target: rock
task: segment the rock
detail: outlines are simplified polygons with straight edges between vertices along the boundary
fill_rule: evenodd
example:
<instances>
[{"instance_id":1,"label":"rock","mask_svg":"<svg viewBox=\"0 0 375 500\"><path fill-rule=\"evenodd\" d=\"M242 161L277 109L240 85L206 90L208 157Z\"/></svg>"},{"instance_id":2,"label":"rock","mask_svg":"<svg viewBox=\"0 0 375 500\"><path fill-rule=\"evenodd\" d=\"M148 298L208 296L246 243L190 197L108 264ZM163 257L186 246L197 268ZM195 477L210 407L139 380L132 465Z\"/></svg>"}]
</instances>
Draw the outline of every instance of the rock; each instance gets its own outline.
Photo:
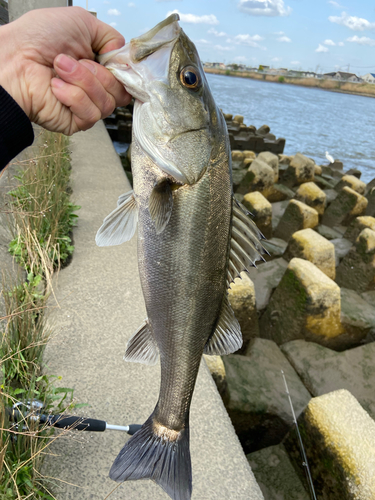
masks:
<instances>
[{"instance_id":1,"label":"rock","mask_svg":"<svg viewBox=\"0 0 375 500\"><path fill-rule=\"evenodd\" d=\"M324 237L329 240L337 239L342 237L342 234L334 229L329 227L322 224L318 226L315 229L318 233Z\"/></svg>"},{"instance_id":2,"label":"rock","mask_svg":"<svg viewBox=\"0 0 375 500\"><path fill-rule=\"evenodd\" d=\"M367 196L367 194L375 188L375 178L373 179L368 183L367 183L365 191L365 195Z\"/></svg>"},{"instance_id":3,"label":"rock","mask_svg":"<svg viewBox=\"0 0 375 500\"><path fill-rule=\"evenodd\" d=\"M331 227L343 223L344 225L350 223L356 216L363 215L366 209L368 202L366 198L347 186L345 186L339 193L336 199L329 205L324 214L322 219L322 223Z\"/></svg>"},{"instance_id":4,"label":"rock","mask_svg":"<svg viewBox=\"0 0 375 500\"><path fill-rule=\"evenodd\" d=\"M340 320L341 306L340 289L338 285L328 277L313 264L303 259L293 258L290 262L280 283L274 292L260 321L260 336L274 341L280 345L286 342L300 338L308 340L340 350L346 347L347 338L342 336L345 332Z\"/></svg>"},{"instance_id":5,"label":"rock","mask_svg":"<svg viewBox=\"0 0 375 500\"><path fill-rule=\"evenodd\" d=\"M258 135L265 135L269 133L270 131L270 127L267 125L262 125L261 127L256 130L258 131L256 131Z\"/></svg>"},{"instance_id":6,"label":"rock","mask_svg":"<svg viewBox=\"0 0 375 500\"><path fill-rule=\"evenodd\" d=\"M336 190L334 189L325 189L323 190L326 195L326 201L327 205L331 203L336 198L338 194Z\"/></svg>"},{"instance_id":7,"label":"rock","mask_svg":"<svg viewBox=\"0 0 375 500\"><path fill-rule=\"evenodd\" d=\"M335 189L338 192L340 192L342 188L346 186L352 189L358 193L362 195L364 195L366 186L366 184L353 175L346 175L348 174L344 175L340 181L336 184Z\"/></svg>"},{"instance_id":8,"label":"rock","mask_svg":"<svg viewBox=\"0 0 375 500\"><path fill-rule=\"evenodd\" d=\"M264 496L265 500L310 500L310 496L305 489L290 460L283 444L271 446L247 455L247 459L253 472L257 482Z\"/></svg>"},{"instance_id":9,"label":"rock","mask_svg":"<svg viewBox=\"0 0 375 500\"><path fill-rule=\"evenodd\" d=\"M240 160L242 161L232 161L232 171L237 170L241 170L245 169L245 159L244 161ZM248 167L247 165L246 170Z\"/></svg>"},{"instance_id":10,"label":"rock","mask_svg":"<svg viewBox=\"0 0 375 500\"><path fill-rule=\"evenodd\" d=\"M272 203L272 223L273 229L275 229L279 223L279 222L285 211L289 203L289 199L284 201Z\"/></svg>"},{"instance_id":11,"label":"rock","mask_svg":"<svg viewBox=\"0 0 375 500\"><path fill-rule=\"evenodd\" d=\"M316 265L320 270L333 280L335 279L335 248L333 244L325 238L313 230L309 228L295 232L290 239L288 247L284 255L285 260L290 260L295 257L301 258L309 261Z\"/></svg>"},{"instance_id":12,"label":"rock","mask_svg":"<svg viewBox=\"0 0 375 500\"><path fill-rule=\"evenodd\" d=\"M375 419L375 367L373 362L375 355L375 343L363 345L340 353L311 342L296 340L282 345L281 349L313 397L320 396L342 388L351 392L369 414Z\"/></svg>"},{"instance_id":13,"label":"rock","mask_svg":"<svg viewBox=\"0 0 375 500\"><path fill-rule=\"evenodd\" d=\"M221 396L224 401L228 398L227 389L228 391L226 376L225 367L220 355L203 355L203 356L209 370L211 374Z\"/></svg>"},{"instance_id":14,"label":"rock","mask_svg":"<svg viewBox=\"0 0 375 500\"><path fill-rule=\"evenodd\" d=\"M363 216L355 218L351 224L348 228L344 235L346 239L350 240L351 242L355 242L361 231L366 228L369 228L375 231L375 218L370 216Z\"/></svg>"},{"instance_id":15,"label":"rock","mask_svg":"<svg viewBox=\"0 0 375 500\"><path fill-rule=\"evenodd\" d=\"M322 189L324 190L329 189L333 189L335 186L337 182L332 177L328 176L319 175L315 175L314 178L315 183Z\"/></svg>"},{"instance_id":16,"label":"rock","mask_svg":"<svg viewBox=\"0 0 375 500\"><path fill-rule=\"evenodd\" d=\"M233 117L233 121L235 121L241 124L243 124L244 120L244 117L241 115L236 115Z\"/></svg>"},{"instance_id":17,"label":"rock","mask_svg":"<svg viewBox=\"0 0 375 500\"><path fill-rule=\"evenodd\" d=\"M345 329L356 341L357 346L371 331L375 332L375 309L362 297L353 290L348 289L341 287L341 321Z\"/></svg>"},{"instance_id":18,"label":"rock","mask_svg":"<svg viewBox=\"0 0 375 500\"><path fill-rule=\"evenodd\" d=\"M237 188L237 192L244 194L255 191L262 191L268 188L273 185L274 179L274 172L272 168L267 164L258 158L251 163L251 164L239 187Z\"/></svg>"},{"instance_id":19,"label":"rock","mask_svg":"<svg viewBox=\"0 0 375 500\"><path fill-rule=\"evenodd\" d=\"M366 197L368 201L368 205L366 209L366 215L375 217L375 187L374 187L367 193Z\"/></svg>"},{"instance_id":20,"label":"rock","mask_svg":"<svg viewBox=\"0 0 375 500\"><path fill-rule=\"evenodd\" d=\"M275 343L264 339L254 339L249 345L245 356L233 354L223 357L227 377L229 400L226 408L246 454L268 446L279 444L293 424L293 420L281 372L283 370L288 383L296 414L300 414L310 400L310 396L295 372Z\"/></svg>"},{"instance_id":21,"label":"rock","mask_svg":"<svg viewBox=\"0 0 375 500\"><path fill-rule=\"evenodd\" d=\"M255 337L259 337L259 331L258 318L256 306L256 297L254 284L246 272L241 272L241 278L236 278L228 291L229 296L229 300L235 315L241 327L243 342L242 348L237 352L240 353L244 352L251 339Z\"/></svg>"},{"instance_id":22,"label":"rock","mask_svg":"<svg viewBox=\"0 0 375 500\"><path fill-rule=\"evenodd\" d=\"M330 164L330 167L335 169L338 170L343 170L343 163L339 160L335 160L334 162Z\"/></svg>"},{"instance_id":23,"label":"rock","mask_svg":"<svg viewBox=\"0 0 375 500\"><path fill-rule=\"evenodd\" d=\"M355 246L350 249L348 253L343 259L337 269L336 274L336 282L341 286L360 292L370 290L375 288L375 232L366 227L360 234L355 242Z\"/></svg>"},{"instance_id":24,"label":"rock","mask_svg":"<svg viewBox=\"0 0 375 500\"><path fill-rule=\"evenodd\" d=\"M371 290L373 291L363 292L361 295L363 299L375 308L375 290Z\"/></svg>"},{"instance_id":25,"label":"rock","mask_svg":"<svg viewBox=\"0 0 375 500\"><path fill-rule=\"evenodd\" d=\"M267 258L270 259L280 257L283 255L287 247L287 242L281 239L277 238L272 238L262 242L263 246L267 249L270 254L271 255Z\"/></svg>"},{"instance_id":26,"label":"rock","mask_svg":"<svg viewBox=\"0 0 375 500\"><path fill-rule=\"evenodd\" d=\"M339 390L312 399L298 421L312 476L317 498L333 500L373 500L375 496L375 455L374 451L375 441L375 423L354 397L347 390ZM290 433L285 443L286 448L293 461L293 465L302 469L298 439Z\"/></svg>"},{"instance_id":27,"label":"rock","mask_svg":"<svg viewBox=\"0 0 375 500\"><path fill-rule=\"evenodd\" d=\"M245 177L247 173L247 169L234 169L232 172L233 188L235 191L240 187L242 182L243 182Z\"/></svg>"},{"instance_id":28,"label":"rock","mask_svg":"<svg viewBox=\"0 0 375 500\"><path fill-rule=\"evenodd\" d=\"M289 156L284 154L280 154L278 155L279 159L279 162L283 164L289 165L293 158L293 156Z\"/></svg>"},{"instance_id":29,"label":"rock","mask_svg":"<svg viewBox=\"0 0 375 500\"><path fill-rule=\"evenodd\" d=\"M331 228L333 229L341 234L342 238L347 229L347 227L342 225L335 225Z\"/></svg>"},{"instance_id":30,"label":"rock","mask_svg":"<svg viewBox=\"0 0 375 500\"><path fill-rule=\"evenodd\" d=\"M273 184L272 186L262 191L262 195L269 201L272 203L282 201L293 198L295 194L290 188L281 184Z\"/></svg>"},{"instance_id":31,"label":"rock","mask_svg":"<svg viewBox=\"0 0 375 500\"><path fill-rule=\"evenodd\" d=\"M232 162L239 162L242 166L245 157L242 151L238 150L232 150L231 154L232 158Z\"/></svg>"},{"instance_id":32,"label":"rock","mask_svg":"<svg viewBox=\"0 0 375 500\"><path fill-rule=\"evenodd\" d=\"M282 258L278 258L260 265L258 268L251 268L249 271L249 276L254 284L255 290L256 306L259 311L263 310L267 305L273 291L279 284L283 276L288 265L288 262Z\"/></svg>"},{"instance_id":33,"label":"rock","mask_svg":"<svg viewBox=\"0 0 375 500\"><path fill-rule=\"evenodd\" d=\"M278 166L279 168L279 161L278 156L270 152L267 151L259 153L257 158L260 159L266 163L273 169L274 173L274 180L275 184L278 180L279 176Z\"/></svg>"},{"instance_id":34,"label":"rock","mask_svg":"<svg viewBox=\"0 0 375 500\"><path fill-rule=\"evenodd\" d=\"M359 180L362 174L363 173L359 170L355 168L353 168L349 170L344 174L346 175L350 175L358 178Z\"/></svg>"},{"instance_id":35,"label":"rock","mask_svg":"<svg viewBox=\"0 0 375 500\"><path fill-rule=\"evenodd\" d=\"M241 203L242 203L244 196L244 195L237 193L234 194L235 199L239 201Z\"/></svg>"},{"instance_id":36,"label":"rock","mask_svg":"<svg viewBox=\"0 0 375 500\"><path fill-rule=\"evenodd\" d=\"M314 164L314 176L317 175L321 175L322 173L322 167L318 165Z\"/></svg>"},{"instance_id":37,"label":"rock","mask_svg":"<svg viewBox=\"0 0 375 500\"><path fill-rule=\"evenodd\" d=\"M249 158L245 158L243 162L244 168L247 168L248 169L251 165L254 160L255 159Z\"/></svg>"},{"instance_id":38,"label":"rock","mask_svg":"<svg viewBox=\"0 0 375 500\"><path fill-rule=\"evenodd\" d=\"M253 151L247 150L243 150L242 153L245 159L252 159L252 160L256 159L256 153Z\"/></svg>"},{"instance_id":39,"label":"rock","mask_svg":"<svg viewBox=\"0 0 375 500\"><path fill-rule=\"evenodd\" d=\"M297 153L292 160L289 165L282 178L283 183L290 187L314 180L314 161L299 153Z\"/></svg>"},{"instance_id":40,"label":"rock","mask_svg":"<svg viewBox=\"0 0 375 500\"><path fill-rule=\"evenodd\" d=\"M253 215L253 219L259 229L264 235L266 238L270 238L272 235L272 205L260 192L256 191L255 192L249 193L245 195L242 203Z\"/></svg>"},{"instance_id":41,"label":"rock","mask_svg":"<svg viewBox=\"0 0 375 500\"><path fill-rule=\"evenodd\" d=\"M301 185L300 185L295 195L295 199L300 201L313 208L319 213L317 214L323 215L325 209L326 203L326 196L325 192L320 189L314 182L307 182Z\"/></svg>"},{"instance_id":42,"label":"rock","mask_svg":"<svg viewBox=\"0 0 375 500\"><path fill-rule=\"evenodd\" d=\"M233 117L233 114L225 113L223 113L224 117L226 121L232 121Z\"/></svg>"},{"instance_id":43,"label":"rock","mask_svg":"<svg viewBox=\"0 0 375 500\"><path fill-rule=\"evenodd\" d=\"M313 208L297 200L291 199L274 233L274 236L289 241L294 232L303 229L316 227L319 222L318 212Z\"/></svg>"},{"instance_id":44,"label":"rock","mask_svg":"<svg viewBox=\"0 0 375 500\"><path fill-rule=\"evenodd\" d=\"M338 238L331 240L331 242L335 248L335 263L336 267L337 267L342 259L346 256L353 245L352 242L344 238Z\"/></svg>"}]
</instances>

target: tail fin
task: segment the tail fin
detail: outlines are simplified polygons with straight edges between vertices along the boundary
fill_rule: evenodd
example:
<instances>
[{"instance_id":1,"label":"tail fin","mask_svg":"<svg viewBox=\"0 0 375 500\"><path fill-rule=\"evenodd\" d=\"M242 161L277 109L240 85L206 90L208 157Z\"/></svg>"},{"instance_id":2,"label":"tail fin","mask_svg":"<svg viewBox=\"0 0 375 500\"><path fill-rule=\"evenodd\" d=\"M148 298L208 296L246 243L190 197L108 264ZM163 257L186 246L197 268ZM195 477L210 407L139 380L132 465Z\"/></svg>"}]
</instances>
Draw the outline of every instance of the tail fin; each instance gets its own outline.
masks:
<instances>
[{"instance_id":1,"label":"tail fin","mask_svg":"<svg viewBox=\"0 0 375 500\"><path fill-rule=\"evenodd\" d=\"M192 491L192 482L191 463L189 445L189 429L188 425L180 433L154 423L152 414L139 431L134 434L122 449L113 464L109 474L110 478L118 482L150 478L160 485L173 500L190 500Z\"/></svg>"}]
</instances>

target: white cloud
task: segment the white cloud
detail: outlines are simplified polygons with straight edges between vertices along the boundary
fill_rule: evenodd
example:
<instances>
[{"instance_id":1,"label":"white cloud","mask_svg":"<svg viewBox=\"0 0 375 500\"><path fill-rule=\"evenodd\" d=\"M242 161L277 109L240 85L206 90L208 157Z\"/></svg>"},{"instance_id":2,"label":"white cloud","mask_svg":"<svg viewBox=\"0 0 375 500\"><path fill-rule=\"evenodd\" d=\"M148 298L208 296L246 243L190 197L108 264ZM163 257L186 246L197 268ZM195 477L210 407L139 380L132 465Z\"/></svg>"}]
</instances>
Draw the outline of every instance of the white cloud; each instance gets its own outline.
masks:
<instances>
[{"instance_id":1,"label":"white cloud","mask_svg":"<svg viewBox=\"0 0 375 500\"><path fill-rule=\"evenodd\" d=\"M328 46L334 46L336 45L335 42L334 42L330 39L326 39L323 43Z\"/></svg>"},{"instance_id":2,"label":"white cloud","mask_svg":"<svg viewBox=\"0 0 375 500\"><path fill-rule=\"evenodd\" d=\"M214 48L220 51L230 51L234 49L233 47L229 47L227 46L225 47L221 45L215 45Z\"/></svg>"},{"instance_id":3,"label":"white cloud","mask_svg":"<svg viewBox=\"0 0 375 500\"><path fill-rule=\"evenodd\" d=\"M207 33L210 34L212 34L218 37L223 37L228 35L224 32L219 32L214 28L210 28L212 29L209 29Z\"/></svg>"},{"instance_id":4,"label":"white cloud","mask_svg":"<svg viewBox=\"0 0 375 500\"><path fill-rule=\"evenodd\" d=\"M275 57L270 60L273 62L278 62L282 61L282 58L276 57Z\"/></svg>"},{"instance_id":5,"label":"white cloud","mask_svg":"<svg viewBox=\"0 0 375 500\"><path fill-rule=\"evenodd\" d=\"M136 6L135 3L131 2L129 2L127 6L130 8L134 8Z\"/></svg>"},{"instance_id":6,"label":"white cloud","mask_svg":"<svg viewBox=\"0 0 375 500\"><path fill-rule=\"evenodd\" d=\"M114 8L115 9L109 9L107 12L108 15L113 16L120 16L121 14L121 12Z\"/></svg>"},{"instance_id":7,"label":"white cloud","mask_svg":"<svg viewBox=\"0 0 375 500\"><path fill-rule=\"evenodd\" d=\"M113 27L116 27L117 25L117 23L116 22L112 22L109 24Z\"/></svg>"},{"instance_id":8,"label":"white cloud","mask_svg":"<svg viewBox=\"0 0 375 500\"><path fill-rule=\"evenodd\" d=\"M319 44L318 48L314 51L319 53L320 52L325 53L323 52L328 52L329 50L328 48L320 44Z\"/></svg>"},{"instance_id":9,"label":"white cloud","mask_svg":"<svg viewBox=\"0 0 375 500\"><path fill-rule=\"evenodd\" d=\"M287 43L291 42L291 39L289 37L285 36L280 36L282 37L278 38L278 41L281 42L287 42Z\"/></svg>"},{"instance_id":10,"label":"white cloud","mask_svg":"<svg viewBox=\"0 0 375 500\"><path fill-rule=\"evenodd\" d=\"M199 16L192 14L184 14L180 13L176 8L175 10L171 11L168 12L166 16L167 17L174 13L175 13L179 14L181 22L184 22L192 24L206 24L215 25L219 24L219 22L215 15L211 14L207 15Z\"/></svg>"},{"instance_id":11,"label":"white cloud","mask_svg":"<svg viewBox=\"0 0 375 500\"><path fill-rule=\"evenodd\" d=\"M344 42L338 42L338 44L336 45L340 46L344 46Z\"/></svg>"},{"instance_id":12,"label":"white cloud","mask_svg":"<svg viewBox=\"0 0 375 500\"><path fill-rule=\"evenodd\" d=\"M240 0L238 4L238 9L243 12L255 16L286 16L290 14L292 10L290 7L284 7L284 0Z\"/></svg>"},{"instance_id":13,"label":"white cloud","mask_svg":"<svg viewBox=\"0 0 375 500\"><path fill-rule=\"evenodd\" d=\"M247 61L247 57L243 56L236 56L234 59L234 61L239 62L243 62Z\"/></svg>"},{"instance_id":14,"label":"white cloud","mask_svg":"<svg viewBox=\"0 0 375 500\"><path fill-rule=\"evenodd\" d=\"M210 42L204 39L200 39L195 42L198 44L210 44Z\"/></svg>"},{"instance_id":15,"label":"white cloud","mask_svg":"<svg viewBox=\"0 0 375 500\"><path fill-rule=\"evenodd\" d=\"M259 44L256 42L258 42L264 39L262 37L258 35L254 35L252 36L248 34L240 34L234 37L234 39L235 43L238 44L250 46L256 48L261 48Z\"/></svg>"},{"instance_id":16,"label":"white cloud","mask_svg":"<svg viewBox=\"0 0 375 500\"><path fill-rule=\"evenodd\" d=\"M329 0L329 2L327 2L336 8L342 9L346 7L341 6L338 2L337 2L333 0Z\"/></svg>"},{"instance_id":17,"label":"white cloud","mask_svg":"<svg viewBox=\"0 0 375 500\"><path fill-rule=\"evenodd\" d=\"M354 16L349 16L346 12L342 12L341 16L329 16L329 20L330 22L345 26L350 29L356 31L362 31L375 29L375 23L372 23L365 19Z\"/></svg>"},{"instance_id":18,"label":"white cloud","mask_svg":"<svg viewBox=\"0 0 375 500\"><path fill-rule=\"evenodd\" d=\"M231 38L227 38L226 41L228 43L232 43L232 39Z\"/></svg>"},{"instance_id":19,"label":"white cloud","mask_svg":"<svg viewBox=\"0 0 375 500\"><path fill-rule=\"evenodd\" d=\"M286 34L282 31L273 33L274 35L281 36Z\"/></svg>"},{"instance_id":20,"label":"white cloud","mask_svg":"<svg viewBox=\"0 0 375 500\"><path fill-rule=\"evenodd\" d=\"M300 61L291 61L290 64L294 66L296 65L300 65Z\"/></svg>"},{"instance_id":21,"label":"white cloud","mask_svg":"<svg viewBox=\"0 0 375 500\"><path fill-rule=\"evenodd\" d=\"M372 39L368 37L359 37L356 35L347 39L348 42L353 42L362 45L375 46L375 39Z\"/></svg>"},{"instance_id":22,"label":"white cloud","mask_svg":"<svg viewBox=\"0 0 375 500\"><path fill-rule=\"evenodd\" d=\"M106 0L104 0L103 3L104 4L108 5L109 3L110 5L110 2Z\"/></svg>"}]
</instances>

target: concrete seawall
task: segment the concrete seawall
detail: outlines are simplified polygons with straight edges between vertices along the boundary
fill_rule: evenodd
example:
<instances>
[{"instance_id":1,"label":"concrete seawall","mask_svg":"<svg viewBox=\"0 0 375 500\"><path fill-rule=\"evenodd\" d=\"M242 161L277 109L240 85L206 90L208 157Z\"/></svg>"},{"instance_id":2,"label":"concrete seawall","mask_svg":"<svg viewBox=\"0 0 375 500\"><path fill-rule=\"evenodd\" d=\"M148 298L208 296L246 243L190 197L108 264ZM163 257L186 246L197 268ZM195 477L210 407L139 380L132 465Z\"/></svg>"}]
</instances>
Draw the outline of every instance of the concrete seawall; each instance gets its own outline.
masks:
<instances>
[{"instance_id":1,"label":"concrete seawall","mask_svg":"<svg viewBox=\"0 0 375 500\"><path fill-rule=\"evenodd\" d=\"M74 232L75 251L72 263L60 272L55 287L56 298L59 306L51 313L51 321L57 334L47 347L46 358L49 372L62 377L60 384L65 387L73 387L78 401L90 404L81 414L105 420L110 424L126 425L132 423L143 423L152 411L157 400L160 376L159 365L153 367L123 362L126 342L145 318L145 309L138 276L135 238L130 242L119 247L99 248L95 246L95 235L103 220L115 207L119 195L129 190L129 185L120 162L102 122L88 132L76 134L71 140L73 201L80 205L78 225ZM206 365L202 363L192 404L191 421L191 446L193 473L193 500L262 500L263 496L255 480ZM95 433L70 431L67 436L56 440L50 448L51 455L46 459L45 474L58 478L61 489L54 490L57 500L78 499L105 499L117 485L108 478L109 468L128 437L125 433L110 431ZM121 484L109 498L113 499L165 500L169 497L151 481L140 481Z\"/></svg>"}]
</instances>

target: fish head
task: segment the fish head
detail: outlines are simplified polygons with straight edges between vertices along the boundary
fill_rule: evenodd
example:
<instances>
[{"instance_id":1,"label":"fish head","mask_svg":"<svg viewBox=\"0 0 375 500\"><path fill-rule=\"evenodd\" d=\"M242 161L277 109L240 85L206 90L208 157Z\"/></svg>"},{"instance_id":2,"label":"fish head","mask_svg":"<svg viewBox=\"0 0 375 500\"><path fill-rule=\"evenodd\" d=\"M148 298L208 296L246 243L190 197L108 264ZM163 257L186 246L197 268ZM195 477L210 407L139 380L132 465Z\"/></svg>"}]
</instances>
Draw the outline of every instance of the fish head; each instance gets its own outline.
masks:
<instances>
[{"instance_id":1,"label":"fish head","mask_svg":"<svg viewBox=\"0 0 375 500\"><path fill-rule=\"evenodd\" d=\"M226 139L226 126L221 112L217 107L211 94L199 56L195 46L179 26L177 14L173 14L143 35L133 39L121 49L99 56L98 61L105 65L135 98L133 118L133 130L135 137L143 150L164 173L180 184L194 184L200 179L218 153Z\"/></svg>"}]
</instances>

